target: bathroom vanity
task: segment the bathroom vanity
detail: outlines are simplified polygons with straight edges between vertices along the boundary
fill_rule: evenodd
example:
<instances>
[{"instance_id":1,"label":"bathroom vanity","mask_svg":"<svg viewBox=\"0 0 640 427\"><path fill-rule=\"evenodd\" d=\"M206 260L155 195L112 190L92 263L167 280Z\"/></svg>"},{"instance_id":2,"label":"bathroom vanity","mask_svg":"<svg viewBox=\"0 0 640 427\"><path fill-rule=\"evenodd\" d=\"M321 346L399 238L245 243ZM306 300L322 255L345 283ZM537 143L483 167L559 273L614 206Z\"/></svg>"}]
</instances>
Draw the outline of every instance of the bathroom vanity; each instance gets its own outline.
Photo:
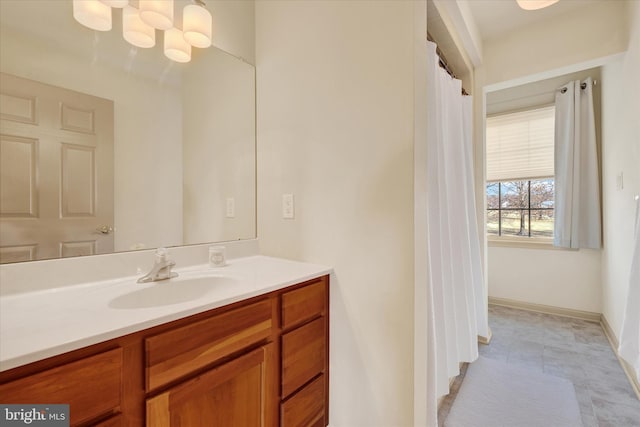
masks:
<instances>
[{"instance_id":1,"label":"bathroom vanity","mask_svg":"<svg viewBox=\"0 0 640 427\"><path fill-rule=\"evenodd\" d=\"M3 298L4 308L11 308L2 318L2 371L0 375L0 403L69 403L72 426L116 426L326 426L328 421L329 359L329 268L265 257L255 256L232 261L228 269L220 273L196 268L181 273L182 282L173 280L141 285L122 280ZM6 323L11 315L18 322L21 306L32 300L31 317L39 317L39 321L25 324L15 323L12 331ZM156 293L160 286L181 287L190 297L171 304L164 293ZM55 315L51 306L75 293L75 310ZM214 290L202 293L199 288L206 285L208 279ZM47 334L59 335L58 340L47 338ZM30 339L19 338L31 332ZM78 330L58 331L64 327Z\"/></svg>"}]
</instances>

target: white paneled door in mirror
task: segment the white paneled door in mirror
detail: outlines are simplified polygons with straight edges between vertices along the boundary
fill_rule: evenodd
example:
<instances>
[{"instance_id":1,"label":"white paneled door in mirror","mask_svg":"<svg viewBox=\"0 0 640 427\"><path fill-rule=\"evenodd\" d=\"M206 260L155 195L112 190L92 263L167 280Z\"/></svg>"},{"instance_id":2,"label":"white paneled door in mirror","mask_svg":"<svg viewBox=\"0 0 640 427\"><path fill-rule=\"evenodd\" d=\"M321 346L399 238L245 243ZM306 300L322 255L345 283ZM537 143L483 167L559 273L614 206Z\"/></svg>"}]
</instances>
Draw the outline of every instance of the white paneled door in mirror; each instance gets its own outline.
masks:
<instances>
[{"instance_id":1,"label":"white paneled door in mirror","mask_svg":"<svg viewBox=\"0 0 640 427\"><path fill-rule=\"evenodd\" d=\"M0 263L106 253L112 252L114 247L112 227L114 219L113 196L113 101L22 78L0 72L0 91L2 99L2 115L0 122Z\"/></svg>"}]
</instances>

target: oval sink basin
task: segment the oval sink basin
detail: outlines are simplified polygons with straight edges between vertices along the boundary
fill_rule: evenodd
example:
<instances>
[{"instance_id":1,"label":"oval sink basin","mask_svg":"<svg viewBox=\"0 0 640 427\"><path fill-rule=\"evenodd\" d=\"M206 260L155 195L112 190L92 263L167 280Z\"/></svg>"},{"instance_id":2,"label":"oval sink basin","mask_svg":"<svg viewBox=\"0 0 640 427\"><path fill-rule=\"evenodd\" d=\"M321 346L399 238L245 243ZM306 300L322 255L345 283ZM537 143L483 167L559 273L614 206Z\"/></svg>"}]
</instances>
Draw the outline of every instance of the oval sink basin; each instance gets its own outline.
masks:
<instances>
[{"instance_id":1,"label":"oval sink basin","mask_svg":"<svg viewBox=\"0 0 640 427\"><path fill-rule=\"evenodd\" d=\"M131 309L146 308L178 304L198 299L213 291L223 286L235 285L238 281L232 277L218 276L183 277L179 276L177 278L145 284L135 284L131 286L145 286L134 291L117 297L113 299L109 302L109 307L119 309Z\"/></svg>"}]
</instances>

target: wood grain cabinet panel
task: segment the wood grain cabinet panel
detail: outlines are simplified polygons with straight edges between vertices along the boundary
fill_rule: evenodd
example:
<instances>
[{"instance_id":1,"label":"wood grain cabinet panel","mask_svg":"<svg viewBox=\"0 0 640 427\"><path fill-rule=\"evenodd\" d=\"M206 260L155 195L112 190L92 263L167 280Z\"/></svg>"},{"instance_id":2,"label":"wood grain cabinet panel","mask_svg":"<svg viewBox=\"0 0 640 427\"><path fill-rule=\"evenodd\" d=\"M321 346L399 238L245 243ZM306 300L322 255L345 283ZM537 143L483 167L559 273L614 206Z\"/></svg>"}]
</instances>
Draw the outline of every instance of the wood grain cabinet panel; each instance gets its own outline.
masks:
<instances>
[{"instance_id":1,"label":"wood grain cabinet panel","mask_svg":"<svg viewBox=\"0 0 640 427\"><path fill-rule=\"evenodd\" d=\"M147 427L231 427L264 427L272 425L268 418L269 410L264 406L274 401L275 396L269 395L269 391L274 389L269 384L270 377L268 364L273 350L273 343L264 346L182 383L157 396L147 400Z\"/></svg>"},{"instance_id":2,"label":"wood grain cabinet panel","mask_svg":"<svg viewBox=\"0 0 640 427\"><path fill-rule=\"evenodd\" d=\"M118 348L72 362L0 385L0 401L4 403L27 404L31 403L40 404L70 404L70 422L72 426L87 422L109 413L119 411L121 400L122 368L122 349Z\"/></svg>"},{"instance_id":3,"label":"wood grain cabinet panel","mask_svg":"<svg viewBox=\"0 0 640 427\"><path fill-rule=\"evenodd\" d=\"M323 427L326 425L325 414L325 389L324 376L320 375L319 377L302 389L281 405L281 427Z\"/></svg>"},{"instance_id":4,"label":"wood grain cabinet panel","mask_svg":"<svg viewBox=\"0 0 640 427\"><path fill-rule=\"evenodd\" d=\"M327 276L321 278L316 282L292 291L287 292L282 295L282 327L286 329L314 318L325 313L326 305L326 296Z\"/></svg>"},{"instance_id":5,"label":"wood grain cabinet panel","mask_svg":"<svg viewBox=\"0 0 640 427\"><path fill-rule=\"evenodd\" d=\"M96 424L92 424L92 427L120 427L124 426L124 421L122 415L117 415L117 416L109 418L109 419L103 421Z\"/></svg>"},{"instance_id":6,"label":"wood grain cabinet panel","mask_svg":"<svg viewBox=\"0 0 640 427\"><path fill-rule=\"evenodd\" d=\"M326 362L326 347L325 318L321 317L301 327L283 335L282 340L282 390L283 398L287 398L286 397L325 370Z\"/></svg>"},{"instance_id":7,"label":"wood grain cabinet panel","mask_svg":"<svg viewBox=\"0 0 640 427\"><path fill-rule=\"evenodd\" d=\"M273 323L272 318L272 300L268 299L242 307L178 328L156 335L145 340L146 356L146 386L148 392L191 373L235 352L266 339L271 336Z\"/></svg>"}]
</instances>

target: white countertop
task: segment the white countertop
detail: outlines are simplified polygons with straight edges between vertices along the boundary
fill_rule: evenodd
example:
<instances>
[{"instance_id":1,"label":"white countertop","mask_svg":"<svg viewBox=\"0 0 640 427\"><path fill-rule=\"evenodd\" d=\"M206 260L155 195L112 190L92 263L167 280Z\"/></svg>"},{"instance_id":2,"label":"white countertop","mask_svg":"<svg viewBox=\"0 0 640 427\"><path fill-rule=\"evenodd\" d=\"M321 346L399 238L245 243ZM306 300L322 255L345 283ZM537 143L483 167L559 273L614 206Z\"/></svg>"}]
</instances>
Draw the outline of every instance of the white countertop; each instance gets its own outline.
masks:
<instances>
[{"instance_id":1,"label":"white countertop","mask_svg":"<svg viewBox=\"0 0 640 427\"><path fill-rule=\"evenodd\" d=\"M331 268L318 265L262 256L252 256L229 260L227 266L214 269L205 264L176 270L179 274L179 278L137 285L137 276L5 296L0 298L0 372L9 369L155 326L276 290L331 273Z\"/></svg>"}]
</instances>

